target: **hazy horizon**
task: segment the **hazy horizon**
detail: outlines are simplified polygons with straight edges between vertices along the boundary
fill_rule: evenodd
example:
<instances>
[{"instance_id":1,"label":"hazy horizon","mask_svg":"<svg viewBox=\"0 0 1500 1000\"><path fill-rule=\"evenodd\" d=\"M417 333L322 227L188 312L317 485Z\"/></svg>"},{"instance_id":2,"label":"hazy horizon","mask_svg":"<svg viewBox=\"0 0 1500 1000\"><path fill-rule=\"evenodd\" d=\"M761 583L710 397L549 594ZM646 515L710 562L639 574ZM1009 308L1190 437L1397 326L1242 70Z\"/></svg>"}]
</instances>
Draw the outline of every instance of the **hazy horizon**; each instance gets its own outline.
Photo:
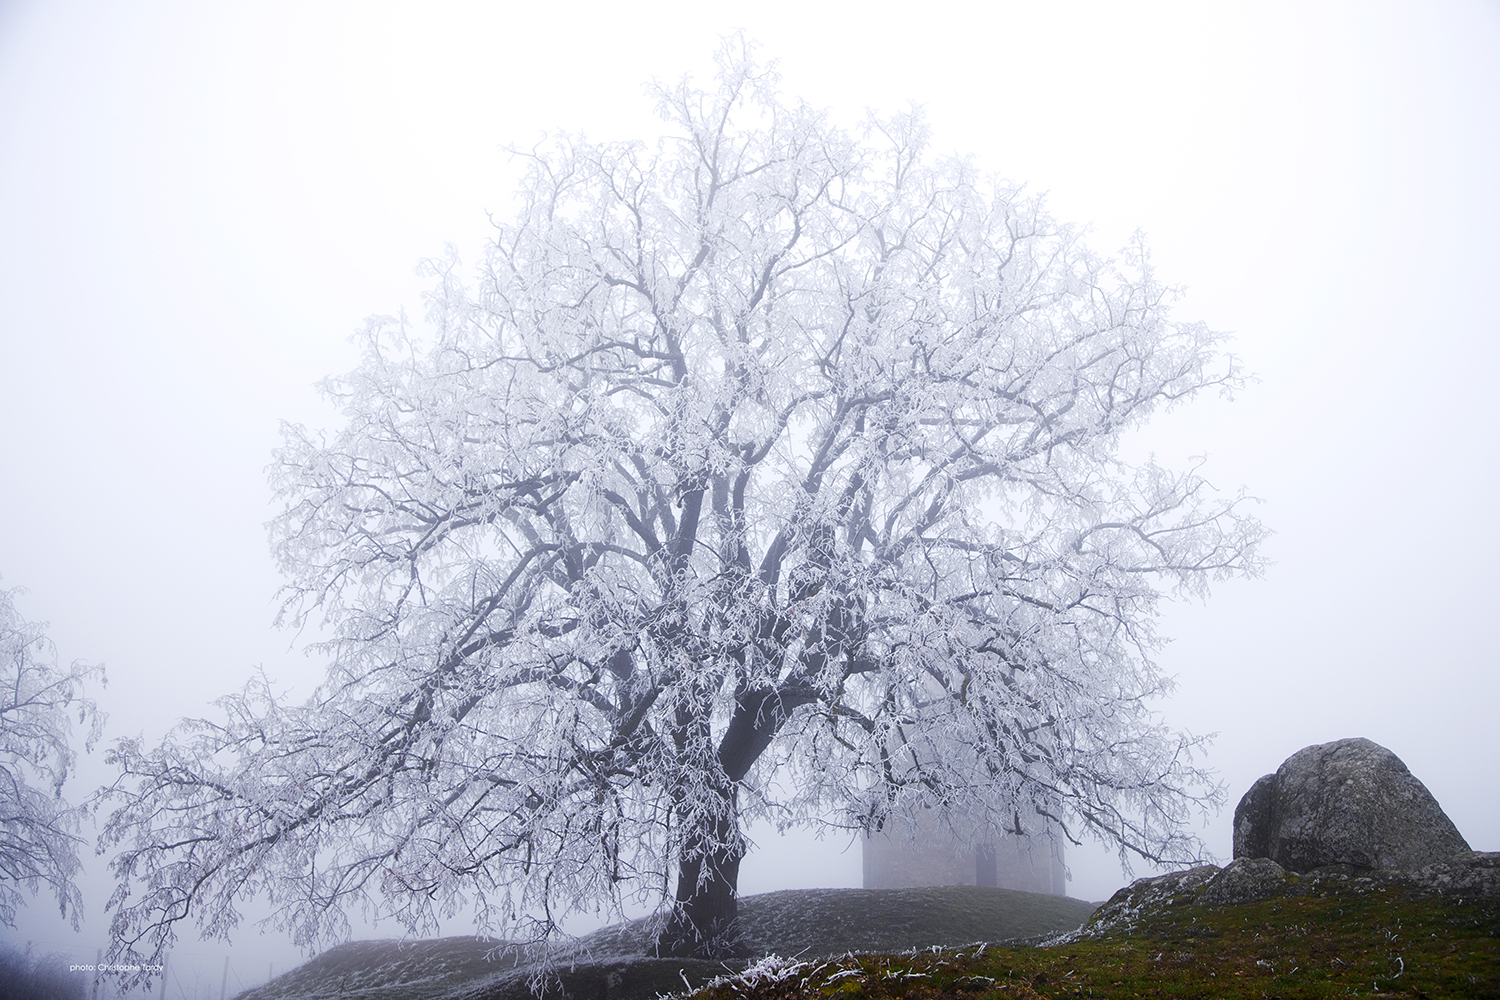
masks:
<instances>
[{"instance_id":1,"label":"hazy horizon","mask_svg":"<svg viewBox=\"0 0 1500 1000\"><path fill-rule=\"evenodd\" d=\"M1185 289L1174 315L1234 333L1233 351L1259 379L1232 402L1207 397L1157 418L1127 446L1179 468L1201 453L1215 485L1260 496L1273 564L1265 579L1224 584L1207 603L1170 604L1161 631L1176 638L1159 660L1179 687L1156 706L1171 727L1219 734L1207 759L1226 783L1227 807L1201 825L1212 852L1227 859L1232 808L1251 782L1306 745L1363 735L1393 750L1432 791L1474 849L1500 849L1500 660L1485 626L1500 601L1494 514L1500 424L1494 406L1500 323L1491 301L1500 265L1500 5L1492 3L1151 4L955 5L908 24L874 18L867 7L764 4L753 10L674 2L631 12L589 4L557 12L489 5L110 4L15 2L0 9L0 392L6 451L0 467L0 588L25 587L17 607L49 627L62 659L105 663L107 736L158 739L178 718L204 715L260 668L294 698L306 695L323 674L304 637L272 628L278 579L263 527L274 511L264 473L284 420L333 429L339 419L314 384L358 363L349 336L370 313L423 314L416 264L454 245L467 266L477 263L488 221L509 215L516 173L506 148L530 148L547 131L581 131L596 139L653 139L663 130L641 88L650 78L709 77L719 36L741 27L783 71L782 90L849 122L914 101L926 108L936 152L972 155L982 167L1045 192L1054 217L1091 228L1090 246L1111 253L1143 230L1160 277ZM859 884L858 845L837 832L780 837L763 827L741 874L742 892ZM85 928L75 937L43 895L0 940L91 956L107 940L109 880L88 848ZM183 940L181 974L216 992L226 953L256 975L301 961L288 939L242 928L233 945ZM1107 849L1070 849L1070 896L1100 900L1128 881ZM66 789L75 803L110 775L97 749Z\"/></svg>"}]
</instances>

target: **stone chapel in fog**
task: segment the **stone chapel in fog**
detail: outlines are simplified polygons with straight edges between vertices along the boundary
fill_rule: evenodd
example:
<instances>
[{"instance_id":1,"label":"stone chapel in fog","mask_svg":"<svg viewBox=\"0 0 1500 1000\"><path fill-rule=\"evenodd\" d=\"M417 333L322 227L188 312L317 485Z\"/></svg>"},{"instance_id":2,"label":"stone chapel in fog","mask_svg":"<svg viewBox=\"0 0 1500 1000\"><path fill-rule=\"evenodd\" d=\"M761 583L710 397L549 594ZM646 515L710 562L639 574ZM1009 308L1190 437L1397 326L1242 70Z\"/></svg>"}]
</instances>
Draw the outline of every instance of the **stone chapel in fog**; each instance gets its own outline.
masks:
<instances>
[{"instance_id":1,"label":"stone chapel in fog","mask_svg":"<svg viewBox=\"0 0 1500 1000\"><path fill-rule=\"evenodd\" d=\"M1032 837L1003 834L996 831L964 838L936 809L924 809L914 823L896 823L883 832L866 835L863 839L863 888L879 889L950 885L978 885L1057 895L1066 895L1063 837L1044 834Z\"/></svg>"}]
</instances>

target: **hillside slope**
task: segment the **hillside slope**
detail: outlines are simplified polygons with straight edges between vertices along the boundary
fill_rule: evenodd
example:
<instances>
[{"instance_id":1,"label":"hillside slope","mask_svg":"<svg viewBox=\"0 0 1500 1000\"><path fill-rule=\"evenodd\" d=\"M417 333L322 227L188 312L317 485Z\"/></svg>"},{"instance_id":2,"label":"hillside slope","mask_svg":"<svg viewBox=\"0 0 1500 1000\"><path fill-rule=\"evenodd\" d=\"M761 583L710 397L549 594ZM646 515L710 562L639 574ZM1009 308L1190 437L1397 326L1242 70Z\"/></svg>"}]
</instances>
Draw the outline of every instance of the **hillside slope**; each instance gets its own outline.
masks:
<instances>
[{"instance_id":1,"label":"hillside slope","mask_svg":"<svg viewBox=\"0 0 1500 1000\"><path fill-rule=\"evenodd\" d=\"M859 955L823 961L763 963L738 976L725 976L685 1000L1058 1000L1075 997L1252 1000L1365 996L1486 1000L1500 999L1500 900L1488 897L1444 896L1409 890L1391 881L1326 879L1309 894L1219 905L1181 898L1137 911L1128 923L1090 924L1090 931L1040 947L986 947L887 955ZM578 995L578 1000L601 1000L607 993Z\"/></svg>"},{"instance_id":2,"label":"hillside slope","mask_svg":"<svg viewBox=\"0 0 1500 1000\"><path fill-rule=\"evenodd\" d=\"M960 886L888 890L838 889L780 891L741 899L741 926L747 958L771 954L808 959L854 952L882 952L1038 937L1078 928L1095 908L1095 904L1067 898L1001 889ZM527 970L517 968L517 950L492 939L459 937L421 941L364 941L339 946L260 987L240 994L237 1000L437 1000L524 995ZM732 968L722 963L644 958L653 932L649 921L641 920L603 929L579 940L559 957L557 977L571 996L644 996L703 982Z\"/></svg>"}]
</instances>

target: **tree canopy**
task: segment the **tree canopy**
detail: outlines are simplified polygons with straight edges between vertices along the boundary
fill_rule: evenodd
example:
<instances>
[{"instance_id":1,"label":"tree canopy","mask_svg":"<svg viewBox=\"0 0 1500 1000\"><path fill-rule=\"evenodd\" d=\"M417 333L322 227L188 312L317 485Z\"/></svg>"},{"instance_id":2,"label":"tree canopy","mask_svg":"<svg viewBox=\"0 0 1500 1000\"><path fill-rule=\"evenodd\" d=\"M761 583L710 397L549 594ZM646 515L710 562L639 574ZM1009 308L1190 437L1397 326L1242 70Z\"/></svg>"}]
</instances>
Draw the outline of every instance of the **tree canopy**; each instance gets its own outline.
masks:
<instances>
[{"instance_id":1,"label":"tree canopy","mask_svg":"<svg viewBox=\"0 0 1500 1000\"><path fill-rule=\"evenodd\" d=\"M283 622L326 627L327 680L304 705L280 703L263 680L224 702L225 719L192 723L157 748L118 744L122 775L105 838L116 844L115 959L154 954L191 913L219 934L238 920L237 900L264 891L304 943L341 932L345 906L366 901L421 931L462 906L497 928L652 894L667 901L662 949L715 955L733 947L734 892L749 819L829 821L864 830L926 804L966 809L1015 831L1095 835L1151 861L1194 858L1200 847L1183 826L1191 805L1218 794L1192 759L1196 740L1163 727L1146 703L1168 686L1155 664L1157 606L1166 593L1204 594L1212 580L1257 572L1261 525L1197 474L1123 461L1120 437L1172 402L1240 386L1243 376L1205 325L1178 321L1139 241L1115 259L1095 255L1034 196L959 159L932 156L920 114L875 118L854 132L777 93L775 76L732 43L709 90L684 82L654 90L670 134L653 145L564 138L531 152L514 219L497 224L475 279L452 258L434 264L425 325L387 316L368 321L359 367L325 385L345 416L332 435L289 426L271 474L284 508L270 530L286 584Z\"/></svg>"},{"instance_id":2,"label":"tree canopy","mask_svg":"<svg viewBox=\"0 0 1500 1000\"><path fill-rule=\"evenodd\" d=\"M70 718L75 712L80 723L88 725L86 744L90 749L101 734L104 717L83 693L87 681L104 679L103 668L78 661L63 668L44 624L26 621L14 605L15 591L0 591L0 923L14 927L17 907L25 904L22 888L38 895L44 888L54 896L62 913L78 928L82 899L76 881L81 869L76 847L83 842L78 833L83 810L66 802L61 789L76 766Z\"/></svg>"}]
</instances>

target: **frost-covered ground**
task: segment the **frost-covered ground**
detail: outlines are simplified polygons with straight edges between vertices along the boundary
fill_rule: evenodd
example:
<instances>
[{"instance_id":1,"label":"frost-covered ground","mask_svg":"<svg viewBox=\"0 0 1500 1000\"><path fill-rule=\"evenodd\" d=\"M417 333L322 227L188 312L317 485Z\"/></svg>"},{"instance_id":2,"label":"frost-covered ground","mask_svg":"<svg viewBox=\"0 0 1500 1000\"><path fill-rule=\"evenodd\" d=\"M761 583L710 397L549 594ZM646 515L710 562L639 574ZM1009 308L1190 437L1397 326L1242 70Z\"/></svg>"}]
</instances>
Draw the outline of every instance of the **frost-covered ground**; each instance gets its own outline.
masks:
<instances>
[{"instance_id":1,"label":"frost-covered ground","mask_svg":"<svg viewBox=\"0 0 1500 1000\"><path fill-rule=\"evenodd\" d=\"M917 948L1036 937L1078 928L1096 905L1069 898L996 889L960 886L889 890L837 889L789 890L748 897L741 901L741 927L748 954L810 958L854 952L896 952ZM338 997L354 1000L476 1000L523 995L527 969L518 968L518 951L492 939L457 937L426 941L365 941L341 945L259 988L241 994L238 1000L316 1000ZM721 963L644 958L653 928L646 919L606 928L578 940L553 958L568 995L613 1000L654 995L690 981L695 985L725 971Z\"/></svg>"}]
</instances>

